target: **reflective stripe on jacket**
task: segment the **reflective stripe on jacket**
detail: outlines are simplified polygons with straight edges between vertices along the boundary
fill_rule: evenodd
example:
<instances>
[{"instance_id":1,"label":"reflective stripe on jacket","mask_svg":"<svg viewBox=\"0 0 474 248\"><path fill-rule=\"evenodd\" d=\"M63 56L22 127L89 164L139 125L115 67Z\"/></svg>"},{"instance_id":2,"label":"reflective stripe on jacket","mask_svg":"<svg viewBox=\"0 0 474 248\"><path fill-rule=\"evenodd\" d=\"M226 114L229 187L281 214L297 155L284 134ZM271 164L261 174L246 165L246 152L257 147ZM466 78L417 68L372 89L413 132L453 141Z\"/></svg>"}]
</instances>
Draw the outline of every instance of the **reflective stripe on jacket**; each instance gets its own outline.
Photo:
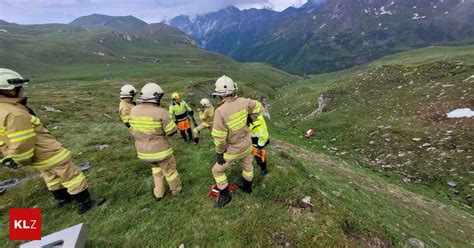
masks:
<instances>
[{"instance_id":1,"label":"reflective stripe on jacket","mask_svg":"<svg viewBox=\"0 0 474 248\"><path fill-rule=\"evenodd\" d=\"M224 99L217 108L214 115L212 134L214 139L215 147L217 153L224 153L224 157L227 161L240 159L251 152L252 148L251 138L248 126L247 125L247 118L250 116L255 121L262 112L262 106L259 102L245 98L231 97L233 98Z\"/></svg>"},{"instance_id":2,"label":"reflective stripe on jacket","mask_svg":"<svg viewBox=\"0 0 474 248\"><path fill-rule=\"evenodd\" d=\"M124 124L125 123L129 123L129 117L131 110L135 105L136 104L132 101L127 99L123 99L120 101L119 110L119 114Z\"/></svg>"},{"instance_id":3,"label":"reflective stripe on jacket","mask_svg":"<svg viewBox=\"0 0 474 248\"><path fill-rule=\"evenodd\" d=\"M252 142L254 146L259 147L264 147L268 141L269 139L269 134L265 120L263 116L264 115L259 115L257 119L258 120L256 120L249 124L250 133L252 138Z\"/></svg>"},{"instance_id":4,"label":"reflective stripe on jacket","mask_svg":"<svg viewBox=\"0 0 474 248\"><path fill-rule=\"evenodd\" d=\"M189 119L189 115L188 113L192 112L192 110L188 104L183 100L182 100L178 103L177 103L173 101L169 107L170 117L171 117L173 121L182 121L187 119L188 117Z\"/></svg>"},{"instance_id":5,"label":"reflective stripe on jacket","mask_svg":"<svg viewBox=\"0 0 474 248\"><path fill-rule=\"evenodd\" d=\"M176 124L171 120L168 112L157 105L150 103L143 103L145 104L138 105L132 108L129 122L131 126L131 131L132 135L135 139L135 144L137 151L138 159L149 162L159 162L173 155L173 151L165 135L169 135L177 131Z\"/></svg>"},{"instance_id":6,"label":"reflective stripe on jacket","mask_svg":"<svg viewBox=\"0 0 474 248\"><path fill-rule=\"evenodd\" d=\"M214 107L212 106L208 106L210 107L205 107L204 111L199 111L199 118L201 119L202 123L203 126L208 127L212 127L213 123L214 113Z\"/></svg>"},{"instance_id":7,"label":"reflective stripe on jacket","mask_svg":"<svg viewBox=\"0 0 474 248\"><path fill-rule=\"evenodd\" d=\"M70 158L70 152L64 149L60 143L56 141L47 129L43 127L39 118L30 114L28 110L24 105L20 103L23 99L17 98L9 98L0 96L0 142L4 142L3 152L5 156L10 156L17 163L23 165L32 165L40 169L50 167L59 164L65 160Z\"/></svg>"}]
</instances>

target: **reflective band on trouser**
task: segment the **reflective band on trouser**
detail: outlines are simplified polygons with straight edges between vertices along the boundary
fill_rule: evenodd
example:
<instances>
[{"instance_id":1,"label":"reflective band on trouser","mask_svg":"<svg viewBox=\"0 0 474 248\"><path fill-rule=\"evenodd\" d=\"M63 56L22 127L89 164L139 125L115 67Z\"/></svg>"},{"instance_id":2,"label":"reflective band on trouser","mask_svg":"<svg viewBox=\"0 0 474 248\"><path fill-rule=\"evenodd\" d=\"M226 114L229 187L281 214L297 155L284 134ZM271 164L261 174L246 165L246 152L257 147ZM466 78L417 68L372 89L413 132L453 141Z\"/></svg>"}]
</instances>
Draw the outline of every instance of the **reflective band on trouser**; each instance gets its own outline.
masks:
<instances>
[{"instance_id":1,"label":"reflective band on trouser","mask_svg":"<svg viewBox=\"0 0 474 248\"><path fill-rule=\"evenodd\" d=\"M242 158L246 155L250 153L251 153L253 147L252 146L248 146L250 147L243 152L239 154L230 154L224 153L224 159L227 161L232 161L237 160Z\"/></svg>"},{"instance_id":2,"label":"reflective band on trouser","mask_svg":"<svg viewBox=\"0 0 474 248\"><path fill-rule=\"evenodd\" d=\"M0 147L4 145L5 143L2 141L0 141Z\"/></svg>"},{"instance_id":3,"label":"reflective band on trouser","mask_svg":"<svg viewBox=\"0 0 474 248\"><path fill-rule=\"evenodd\" d=\"M227 178L225 174L224 175L216 177L214 177L217 184L227 181Z\"/></svg>"},{"instance_id":4,"label":"reflective band on trouser","mask_svg":"<svg viewBox=\"0 0 474 248\"><path fill-rule=\"evenodd\" d=\"M129 121L129 117L127 116L122 116L121 118L124 123L128 123Z\"/></svg>"},{"instance_id":5,"label":"reflective band on trouser","mask_svg":"<svg viewBox=\"0 0 474 248\"><path fill-rule=\"evenodd\" d=\"M39 125L41 124L40 119L35 116L32 115L31 119L31 123L34 125Z\"/></svg>"},{"instance_id":6,"label":"reflective band on trouser","mask_svg":"<svg viewBox=\"0 0 474 248\"><path fill-rule=\"evenodd\" d=\"M20 161L30 159L34 156L34 152L35 148L33 148L22 154L11 154L12 159L15 161Z\"/></svg>"},{"instance_id":7,"label":"reflective band on trouser","mask_svg":"<svg viewBox=\"0 0 474 248\"><path fill-rule=\"evenodd\" d=\"M160 152L154 153L145 153L137 152L139 160L140 159L146 161L152 162L156 161L160 161L172 155L173 153L173 152L172 148L167 148L169 149Z\"/></svg>"},{"instance_id":8,"label":"reflective band on trouser","mask_svg":"<svg viewBox=\"0 0 474 248\"><path fill-rule=\"evenodd\" d=\"M14 143L22 141L36 136L36 134L33 128L31 129L29 129L13 133L9 134L7 134L7 136L12 144L13 143Z\"/></svg>"},{"instance_id":9,"label":"reflective band on trouser","mask_svg":"<svg viewBox=\"0 0 474 248\"><path fill-rule=\"evenodd\" d=\"M68 181L62 182L62 185L67 188L70 188L78 184L79 184L85 180L85 177L83 173L81 171L81 173L72 179Z\"/></svg>"},{"instance_id":10,"label":"reflective band on trouser","mask_svg":"<svg viewBox=\"0 0 474 248\"><path fill-rule=\"evenodd\" d=\"M254 170L250 171L243 170L242 175L244 178L253 178L254 174L253 171Z\"/></svg>"},{"instance_id":11,"label":"reflective band on trouser","mask_svg":"<svg viewBox=\"0 0 474 248\"><path fill-rule=\"evenodd\" d=\"M60 178L56 178L50 181L47 181L46 184L48 188L50 188L57 185L61 183Z\"/></svg>"},{"instance_id":12,"label":"reflective band on trouser","mask_svg":"<svg viewBox=\"0 0 474 248\"><path fill-rule=\"evenodd\" d=\"M161 168L157 167L152 167L152 174L156 174L161 173L162 169L161 171Z\"/></svg>"},{"instance_id":13,"label":"reflective band on trouser","mask_svg":"<svg viewBox=\"0 0 474 248\"><path fill-rule=\"evenodd\" d=\"M32 166L38 169L40 169L50 167L58 164L71 156L71 152L65 149L62 149L59 153L48 159L40 162L34 162Z\"/></svg>"},{"instance_id":14,"label":"reflective band on trouser","mask_svg":"<svg viewBox=\"0 0 474 248\"><path fill-rule=\"evenodd\" d=\"M170 182L176 179L178 176L179 175L178 172L176 172L174 173L169 176L165 177L166 179L166 181Z\"/></svg>"}]
</instances>

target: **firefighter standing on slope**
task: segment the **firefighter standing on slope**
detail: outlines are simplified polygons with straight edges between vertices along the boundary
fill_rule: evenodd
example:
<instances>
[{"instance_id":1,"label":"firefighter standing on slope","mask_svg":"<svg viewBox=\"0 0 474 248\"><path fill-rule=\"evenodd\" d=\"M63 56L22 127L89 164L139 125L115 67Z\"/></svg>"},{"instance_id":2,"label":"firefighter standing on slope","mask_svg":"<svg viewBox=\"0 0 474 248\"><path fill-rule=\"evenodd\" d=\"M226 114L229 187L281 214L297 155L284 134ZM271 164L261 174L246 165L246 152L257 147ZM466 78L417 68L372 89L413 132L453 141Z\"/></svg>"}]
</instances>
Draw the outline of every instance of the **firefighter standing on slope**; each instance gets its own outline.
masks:
<instances>
[{"instance_id":1,"label":"firefighter standing on slope","mask_svg":"<svg viewBox=\"0 0 474 248\"><path fill-rule=\"evenodd\" d=\"M200 102L201 108L198 109L199 118L201 119L202 123L198 126L193 129L193 135L194 139L193 140L195 144L199 144L199 135L202 130L206 128L211 129L212 129L213 124L214 112L214 108L209 100L210 99L202 98Z\"/></svg>"},{"instance_id":2,"label":"firefighter standing on slope","mask_svg":"<svg viewBox=\"0 0 474 248\"><path fill-rule=\"evenodd\" d=\"M214 207L219 208L223 207L232 200L228 187L229 184L226 177L225 172L234 162L240 161L243 170L241 179L236 182L237 186L245 192L251 193L252 189L252 182L254 174L252 165L253 157L251 153L252 149L252 143L251 138L247 124L248 118L256 120L263 110L260 102L249 99L236 97L236 85L228 76L223 76L216 81L215 93L213 95L218 96L220 101L214 115L214 120L212 134L214 140L216 152L216 162L212 169L212 172L220 192L218 199Z\"/></svg>"},{"instance_id":3,"label":"firefighter standing on slope","mask_svg":"<svg viewBox=\"0 0 474 248\"><path fill-rule=\"evenodd\" d=\"M258 116L257 120L253 121L250 117L248 120L250 132L252 138L253 150L252 152L255 157L257 163L260 167L262 174L265 175L268 173L266 157L266 152L265 148L270 142L270 138L265 120L263 114Z\"/></svg>"},{"instance_id":4,"label":"firefighter standing on slope","mask_svg":"<svg viewBox=\"0 0 474 248\"><path fill-rule=\"evenodd\" d=\"M131 84L127 84L121 87L120 97L119 114L123 122L127 127L128 128L130 128L129 119L129 117L131 110L136 104L134 101L134 98L137 92L137 91L134 86L130 85Z\"/></svg>"},{"instance_id":5,"label":"firefighter standing on slope","mask_svg":"<svg viewBox=\"0 0 474 248\"><path fill-rule=\"evenodd\" d=\"M94 206L101 205L106 199L91 199L89 194L87 182L83 173L77 169L71 159L71 152L63 148L61 144L55 140L48 130L41 124L40 120L26 104L27 99L24 95L24 90L23 86L27 84L28 79L23 79L17 72L4 68L0 68L0 140L3 144L3 154L10 156L17 165L30 165L38 170L45 181L48 188L52 193L57 202L58 206L61 207L74 200L77 202L78 212L82 214Z\"/></svg>"},{"instance_id":6,"label":"firefighter standing on slope","mask_svg":"<svg viewBox=\"0 0 474 248\"><path fill-rule=\"evenodd\" d=\"M191 127L190 118L192 118L195 126L196 124L193 117L194 113L190 107L185 101L181 99L179 93L175 92L172 95L172 102L169 108L170 115L171 117L177 125L179 131L185 142L192 140L193 136ZM186 132L190 138L187 137Z\"/></svg>"},{"instance_id":7,"label":"firefighter standing on slope","mask_svg":"<svg viewBox=\"0 0 474 248\"><path fill-rule=\"evenodd\" d=\"M173 195L177 195L181 192L182 187L179 175L176 169L176 161L166 136L171 136L177 133L176 125L170 117L170 114L164 109L160 107L160 101L164 94L160 86L154 83L148 83L141 89L141 99L143 103L132 108L129 121L131 126L131 131L132 135L135 139L135 144L139 159L150 164L152 168L152 172L155 186L153 192L157 201L160 201L165 195L166 190L164 180L166 180Z\"/></svg>"}]
</instances>

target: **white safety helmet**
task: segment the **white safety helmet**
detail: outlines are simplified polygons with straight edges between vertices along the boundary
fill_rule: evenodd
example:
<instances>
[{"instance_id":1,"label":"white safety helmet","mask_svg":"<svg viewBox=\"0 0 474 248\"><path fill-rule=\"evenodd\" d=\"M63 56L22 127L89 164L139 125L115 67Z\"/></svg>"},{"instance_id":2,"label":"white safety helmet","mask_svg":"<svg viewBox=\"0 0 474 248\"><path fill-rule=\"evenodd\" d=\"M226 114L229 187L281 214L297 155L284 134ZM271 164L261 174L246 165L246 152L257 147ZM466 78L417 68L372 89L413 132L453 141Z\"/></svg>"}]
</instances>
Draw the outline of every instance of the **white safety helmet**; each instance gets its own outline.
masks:
<instances>
[{"instance_id":1,"label":"white safety helmet","mask_svg":"<svg viewBox=\"0 0 474 248\"><path fill-rule=\"evenodd\" d=\"M227 96L235 94L237 89L237 86L232 79L224 75L218 79L217 80L215 84L215 92L211 95L216 96Z\"/></svg>"},{"instance_id":2,"label":"white safety helmet","mask_svg":"<svg viewBox=\"0 0 474 248\"><path fill-rule=\"evenodd\" d=\"M135 87L129 84L127 84L121 87L120 98L132 98L136 95L137 91Z\"/></svg>"},{"instance_id":3,"label":"white safety helmet","mask_svg":"<svg viewBox=\"0 0 474 248\"><path fill-rule=\"evenodd\" d=\"M206 98L203 98L202 100L201 98L200 105L207 107L211 106L210 100Z\"/></svg>"},{"instance_id":4,"label":"white safety helmet","mask_svg":"<svg viewBox=\"0 0 474 248\"><path fill-rule=\"evenodd\" d=\"M27 85L29 81L29 79L24 79L21 75L14 71L9 69L4 68L0 68L0 90L12 90L18 87L21 87Z\"/></svg>"},{"instance_id":5,"label":"white safety helmet","mask_svg":"<svg viewBox=\"0 0 474 248\"><path fill-rule=\"evenodd\" d=\"M141 90L141 94L140 99L144 102L159 103L164 94L164 92L160 86L158 84L154 83L147 83Z\"/></svg>"}]
</instances>

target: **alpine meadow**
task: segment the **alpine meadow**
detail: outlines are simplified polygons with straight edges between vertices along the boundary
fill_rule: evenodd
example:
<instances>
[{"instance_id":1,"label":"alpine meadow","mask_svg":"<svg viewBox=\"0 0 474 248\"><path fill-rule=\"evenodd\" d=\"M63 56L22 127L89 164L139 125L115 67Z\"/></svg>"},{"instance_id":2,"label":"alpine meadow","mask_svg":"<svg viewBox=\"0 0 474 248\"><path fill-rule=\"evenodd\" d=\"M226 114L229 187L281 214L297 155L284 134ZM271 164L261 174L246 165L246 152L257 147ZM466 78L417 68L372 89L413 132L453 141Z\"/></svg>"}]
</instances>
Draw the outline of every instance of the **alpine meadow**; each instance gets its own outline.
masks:
<instances>
[{"instance_id":1,"label":"alpine meadow","mask_svg":"<svg viewBox=\"0 0 474 248\"><path fill-rule=\"evenodd\" d=\"M83 170L92 199L83 214L67 182L61 181L75 200L58 208L58 199L44 175L33 165L24 165L12 151L18 135L9 131L11 124L4 99L15 81L0 79L0 121L0 159L0 247L17 247L30 241L11 239L10 209L39 208L42 214L42 237L82 223L89 228L84 247L474 247L473 189L474 185L474 2L470 0L373 1L369 0L312 0L275 11L276 1L228 1L235 5L192 13L177 2L170 5L182 12L156 23L130 15L107 15L81 10L79 2L69 23L22 24L0 19L0 67L20 74L29 107L54 138L70 151L75 165L89 163L90 169ZM156 166L160 161L147 162L140 157L140 136L134 116L137 107L146 105L167 110L183 99L193 111L185 111L192 129L202 123L203 98L215 108L214 124L190 135L189 141L183 141L180 114L170 114L169 126L163 119L163 131L176 122L177 134L165 137L173 151L182 187L180 194L171 193L172 180L161 164L167 193L161 197L157 196ZM218 122L232 102L226 98L249 98L254 110L262 106L269 138L265 145L256 145L255 136L247 126L253 125L252 111L245 112L245 135L235 142L253 142L253 171L250 177L243 158L227 169L224 176L231 183L224 189L215 168L220 165L219 156L229 162L229 147L224 153L218 152L222 144L232 146L233 120L227 121L228 133L219 141ZM119 116L121 89L126 84L134 85L137 103L129 117ZM258 157L264 146L268 174L262 173ZM223 77L235 91L226 95L218 88ZM156 89L150 98L144 97L150 83L158 84L163 93ZM219 199L229 187L232 200L219 205ZM6 186L13 179L18 179L19 185ZM164 8L170 4L156 1L157 6ZM105 202L94 205L93 200L103 198ZM214 184L215 198L208 196ZM145 144L153 140L146 135ZM19 164L16 169L7 163Z\"/></svg>"}]
</instances>

